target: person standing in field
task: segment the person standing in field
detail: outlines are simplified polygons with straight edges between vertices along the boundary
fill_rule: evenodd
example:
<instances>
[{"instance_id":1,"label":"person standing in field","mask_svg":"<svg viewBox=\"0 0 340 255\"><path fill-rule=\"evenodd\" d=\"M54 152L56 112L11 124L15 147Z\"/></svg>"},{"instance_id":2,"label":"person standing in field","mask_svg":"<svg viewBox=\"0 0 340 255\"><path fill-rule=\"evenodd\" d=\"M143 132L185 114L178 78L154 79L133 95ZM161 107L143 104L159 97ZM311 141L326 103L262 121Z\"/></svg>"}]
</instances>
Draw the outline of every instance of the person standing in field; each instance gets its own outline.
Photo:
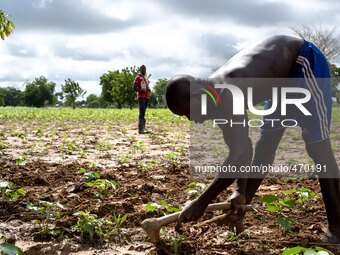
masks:
<instances>
[{"instance_id":1,"label":"person standing in field","mask_svg":"<svg viewBox=\"0 0 340 255\"><path fill-rule=\"evenodd\" d=\"M149 100L150 94L149 81L147 77L146 70L146 66L142 65L139 70L140 70L140 73L135 77L134 82L134 91L136 91L139 104L139 113L138 130L139 134L143 134L146 132L145 129L146 120L145 119L145 115Z\"/></svg>"}]
</instances>

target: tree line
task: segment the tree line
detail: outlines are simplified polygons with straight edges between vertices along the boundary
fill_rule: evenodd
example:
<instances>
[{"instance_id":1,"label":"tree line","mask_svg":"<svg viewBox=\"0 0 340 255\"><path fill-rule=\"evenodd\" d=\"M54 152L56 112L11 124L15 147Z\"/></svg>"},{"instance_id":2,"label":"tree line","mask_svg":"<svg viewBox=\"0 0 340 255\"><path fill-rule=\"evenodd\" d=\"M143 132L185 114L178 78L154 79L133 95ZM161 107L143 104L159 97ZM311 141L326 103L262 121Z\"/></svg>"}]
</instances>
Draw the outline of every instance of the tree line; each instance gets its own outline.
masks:
<instances>
[{"instance_id":1,"label":"tree line","mask_svg":"<svg viewBox=\"0 0 340 255\"><path fill-rule=\"evenodd\" d=\"M25 82L25 87L24 91L11 87L0 88L0 106L17 106L40 107L49 106L61 103L60 99L61 100L65 99L65 105L72 106L75 108L76 99L80 96L82 96L87 92L82 89L78 83L70 79L65 80L65 82L62 86L62 91L55 94L55 89L56 85L53 81L49 81L45 76L41 76L36 78L31 82Z\"/></svg>"},{"instance_id":2,"label":"tree line","mask_svg":"<svg viewBox=\"0 0 340 255\"><path fill-rule=\"evenodd\" d=\"M114 71L109 71L100 77L100 84L102 89L100 97L94 94L89 94L85 100L77 101L78 97L83 97L86 93L79 83L69 78L61 85L61 92L55 92L56 83L48 80L44 75L36 78L30 82L28 81L24 83L25 89L22 91L13 87L0 87L0 106L25 106L32 107L61 106L72 106L74 109L77 106L84 106L92 108L98 108L115 107L119 108L128 107L133 109L137 104L136 94L133 89L133 81L138 72L136 66ZM163 78L158 80L154 86L150 96L150 107L165 107L165 92L167 79Z\"/></svg>"}]
</instances>

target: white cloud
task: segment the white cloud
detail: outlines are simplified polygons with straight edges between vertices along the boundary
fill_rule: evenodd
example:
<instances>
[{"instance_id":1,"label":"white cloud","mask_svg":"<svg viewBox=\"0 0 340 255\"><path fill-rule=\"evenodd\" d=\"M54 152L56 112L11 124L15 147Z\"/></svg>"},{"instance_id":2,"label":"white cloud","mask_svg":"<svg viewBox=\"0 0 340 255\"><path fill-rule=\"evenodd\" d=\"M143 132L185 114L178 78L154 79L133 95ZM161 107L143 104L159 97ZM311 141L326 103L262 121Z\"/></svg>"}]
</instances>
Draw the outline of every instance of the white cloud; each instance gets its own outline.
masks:
<instances>
[{"instance_id":1,"label":"white cloud","mask_svg":"<svg viewBox=\"0 0 340 255\"><path fill-rule=\"evenodd\" d=\"M152 82L164 77L169 78L176 74L187 73L196 76L208 76L212 69L225 63L232 54L249 44L275 34L292 34L291 27L313 22L318 25L321 21L327 27L340 22L339 5L336 0L318 1L301 0L297 1L271 0L241 0L232 3L220 0L194 0L182 1L148 0L144 1L130 0L111 1L107 0L72 0L34 0L30 1L13 0L3 2L3 10L7 13L11 13L17 27L13 35L0 43L0 86L11 84L19 85L42 75L60 85L67 77L76 80L90 93L100 94L99 77L109 70L115 70L129 66L145 64L152 75Z\"/></svg>"}]
</instances>

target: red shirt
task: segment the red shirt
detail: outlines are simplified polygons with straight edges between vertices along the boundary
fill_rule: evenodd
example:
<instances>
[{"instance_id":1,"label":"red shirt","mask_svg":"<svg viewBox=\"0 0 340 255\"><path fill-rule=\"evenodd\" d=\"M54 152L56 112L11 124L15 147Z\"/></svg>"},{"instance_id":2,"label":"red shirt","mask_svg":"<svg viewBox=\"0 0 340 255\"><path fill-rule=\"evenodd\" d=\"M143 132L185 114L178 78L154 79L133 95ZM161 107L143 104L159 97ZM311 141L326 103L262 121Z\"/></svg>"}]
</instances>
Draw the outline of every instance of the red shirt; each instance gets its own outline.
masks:
<instances>
[{"instance_id":1,"label":"red shirt","mask_svg":"<svg viewBox=\"0 0 340 255\"><path fill-rule=\"evenodd\" d=\"M138 98L148 98L150 97L149 92L149 82L148 78L143 76L142 74L138 74L135 78L134 83L136 85L135 90L136 90L138 94ZM144 91L143 89L144 87Z\"/></svg>"}]
</instances>

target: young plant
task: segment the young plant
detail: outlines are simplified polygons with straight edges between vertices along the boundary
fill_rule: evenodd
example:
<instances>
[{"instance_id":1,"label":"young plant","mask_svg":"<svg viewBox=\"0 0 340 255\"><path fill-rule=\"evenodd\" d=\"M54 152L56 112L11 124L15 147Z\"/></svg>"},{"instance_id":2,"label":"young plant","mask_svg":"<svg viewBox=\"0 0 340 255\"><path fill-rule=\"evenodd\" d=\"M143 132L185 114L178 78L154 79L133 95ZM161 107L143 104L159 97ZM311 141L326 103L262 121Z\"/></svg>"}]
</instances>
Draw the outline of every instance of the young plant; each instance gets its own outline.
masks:
<instances>
[{"instance_id":1,"label":"young plant","mask_svg":"<svg viewBox=\"0 0 340 255\"><path fill-rule=\"evenodd\" d=\"M96 149L102 151L110 150L114 147L113 146L109 141L99 141L95 146Z\"/></svg>"},{"instance_id":2,"label":"young plant","mask_svg":"<svg viewBox=\"0 0 340 255\"><path fill-rule=\"evenodd\" d=\"M119 155L121 156L117 156L116 159L120 164L130 163L129 162L130 159L128 155Z\"/></svg>"},{"instance_id":3,"label":"young plant","mask_svg":"<svg viewBox=\"0 0 340 255\"><path fill-rule=\"evenodd\" d=\"M203 183L197 182L192 182L189 184L189 188L186 189L185 192L188 193L188 199L192 200L199 196L199 195L203 193L203 192L207 187L207 185Z\"/></svg>"},{"instance_id":4,"label":"young plant","mask_svg":"<svg viewBox=\"0 0 340 255\"><path fill-rule=\"evenodd\" d=\"M172 206L167 201L163 200L159 200L156 202L148 202L148 203L144 205L144 207L147 213L156 213L159 215L164 215L167 213L171 213L180 211L180 209Z\"/></svg>"},{"instance_id":5,"label":"young plant","mask_svg":"<svg viewBox=\"0 0 340 255\"><path fill-rule=\"evenodd\" d=\"M79 172L80 174L84 174L84 175L86 179L86 181L92 181L96 179L99 179L100 178L100 174L94 171L87 170L83 168L80 168Z\"/></svg>"},{"instance_id":6,"label":"young plant","mask_svg":"<svg viewBox=\"0 0 340 255\"><path fill-rule=\"evenodd\" d=\"M78 149L78 147L75 142L71 141L66 141L68 142L64 142L64 144L60 146L60 148L64 153L69 154L72 152L70 151L77 151Z\"/></svg>"},{"instance_id":7,"label":"young plant","mask_svg":"<svg viewBox=\"0 0 340 255\"><path fill-rule=\"evenodd\" d=\"M302 187L294 193L298 196L297 203L301 204L301 209L305 211L308 206L312 203L315 202L317 195L318 194L314 192L307 188L303 187Z\"/></svg>"},{"instance_id":8,"label":"young plant","mask_svg":"<svg viewBox=\"0 0 340 255\"><path fill-rule=\"evenodd\" d=\"M19 199L21 197L26 195L26 191L22 188L16 189L18 190L13 190L14 183L9 181L1 180L0 181L0 194L3 200L4 199L10 201L15 201Z\"/></svg>"},{"instance_id":9,"label":"young plant","mask_svg":"<svg viewBox=\"0 0 340 255\"><path fill-rule=\"evenodd\" d=\"M186 239L186 236L182 235L177 232L174 233L176 234L169 234L166 229L167 228L162 228L161 231L162 236L166 237L164 239L168 244L169 242L170 249L171 247L172 254L176 255L178 254L182 254L181 248L182 248L183 241L187 240Z\"/></svg>"},{"instance_id":10,"label":"young plant","mask_svg":"<svg viewBox=\"0 0 340 255\"><path fill-rule=\"evenodd\" d=\"M24 255L24 252L18 247L13 244L4 242L6 243L4 243L0 244L0 254L9 255Z\"/></svg>"},{"instance_id":11,"label":"young plant","mask_svg":"<svg viewBox=\"0 0 340 255\"><path fill-rule=\"evenodd\" d=\"M138 141L134 143L133 143L131 147L132 151L133 154L137 153L139 150L139 152L143 152L145 150L145 146L143 141Z\"/></svg>"},{"instance_id":12,"label":"young plant","mask_svg":"<svg viewBox=\"0 0 340 255\"><path fill-rule=\"evenodd\" d=\"M119 240L119 244L121 241L121 226L127 219L128 215L127 213L123 215L119 214L113 213L114 223L116 227L117 231L117 235Z\"/></svg>"},{"instance_id":13,"label":"young plant","mask_svg":"<svg viewBox=\"0 0 340 255\"><path fill-rule=\"evenodd\" d=\"M24 155L22 156L20 156L15 159L16 165L18 165L18 166L22 164L26 159L26 156Z\"/></svg>"},{"instance_id":14,"label":"young plant","mask_svg":"<svg viewBox=\"0 0 340 255\"><path fill-rule=\"evenodd\" d=\"M85 210L86 211L78 211L77 213L73 214L78 217L77 223L74 227L75 230L80 231L82 239L86 241L91 241L96 238L101 239L106 239L113 233L110 231L110 227L112 224L112 222L102 219L98 219L98 217L96 214L92 214L89 212Z\"/></svg>"},{"instance_id":15,"label":"young plant","mask_svg":"<svg viewBox=\"0 0 340 255\"><path fill-rule=\"evenodd\" d=\"M113 193L118 187L119 186L117 182L113 180L101 179L94 179L96 180L89 181L85 184L89 187L92 187L97 189L100 190L100 193L93 193L97 196L100 196L100 194L107 195L109 195Z\"/></svg>"},{"instance_id":16,"label":"young plant","mask_svg":"<svg viewBox=\"0 0 340 255\"><path fill-rule=\"evenodd\" d=\"M180 157L178 153L172 152L171 152L167 154L163 157L169 160L172 165L173 166L177 166L179 161L180 161Z\"/></svg>"},{"instance_id":17,"label":"young plant","mask_svg":"<svg viewBox=\"0 0 340 255\"><path fill-rule=\"evenodd\" d=\"M35 223L40 224L41 224L42 229L42 233L48 234L52 231L53 233L53 229L50 229L49 226L51 223L53 219L58 219L61 217L60 210L65 208L63 205L58 202L54 203L46 201L39 201L39 205L41 205L42 206L37 206L31 203L26 204L27 209L34 211L40 218L41 216L41 220L36 220Z\"/></svg>"},{"instance_id":18,"label":"young plant","mask_svg":"<svg viewBox=\"0 0 340 255\"><path fill-rule=\"evenodd\" d=\"M321 247L307 248L301 246L297 246L295 247L289 248L285 248L283 252L282 251L282 255L333 255L335 254L326 249Z\"/></svg>"},{"instance_id":19,"label":"young plant","mask_svg":"<svg viewBox=\"0 0 340 255\"><path fill-rule=\"evenodd\" d=\"M281 198L277 196L273 195L266 195L260 200L263 202L267 204L267 209L269 212L276 213L277 215L277 222L283 229L287 231L291 230L292 226L291 225L291 219L283 214L282 212L284 208L289 208L291 209L295 207L295 200L290 197L287 197Z\"/></svg>"},{"instance_id":20,"label":"young plant","mask_svg":"<svg viewBox=\"0 0 340 255\"><path fill-rule=\"evenodd\" d=\"M140 168L143 173L147 171L149 169L153 167L155 165L151 162L145 162L139 161L137 164L139 168Z\"/></svg>"}]
</instances>

